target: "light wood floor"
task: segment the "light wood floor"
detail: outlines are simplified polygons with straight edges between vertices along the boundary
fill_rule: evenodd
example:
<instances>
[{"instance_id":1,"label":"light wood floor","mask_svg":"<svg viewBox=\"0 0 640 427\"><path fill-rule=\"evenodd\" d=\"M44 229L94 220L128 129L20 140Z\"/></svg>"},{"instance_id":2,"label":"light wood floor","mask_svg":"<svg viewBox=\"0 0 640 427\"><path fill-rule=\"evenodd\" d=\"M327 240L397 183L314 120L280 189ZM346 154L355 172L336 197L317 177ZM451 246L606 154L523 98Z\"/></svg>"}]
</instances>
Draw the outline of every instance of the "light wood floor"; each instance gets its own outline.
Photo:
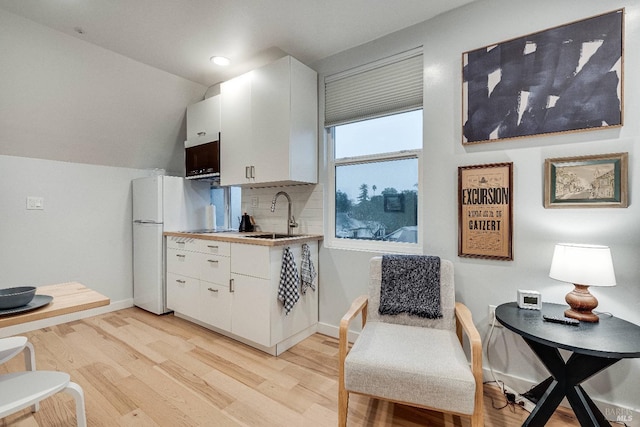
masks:
<instances>
[{"instance_id":1,"label":"light wood floor","mask_svg":"<svg viewBox=\"0 0 640 427\"><path fill-rule=\"evenodd\" d=\"M37 369L66 371L84 389L88 426L337 426L337 339L316 334L278 357L271 356L170 315L157 317L135 307L24 334L36 348ZM353 395L350 402L349 426L468 426L467 422L454 417L444 417L440 414ZM41 409L34 415L27 409L0 420L0 426L32 427L75 426L74 403L70 396L60 393L41 402ZM505 403L496 386L485 385L486 427L519 426L529 413L519 408L492 409L492 398L497 407ZM579 426L569 410L563 409L555 413L548 427ZM24 370L23 357L16 357L0 367L0 372Z\"/></svg>"}]
</instances>

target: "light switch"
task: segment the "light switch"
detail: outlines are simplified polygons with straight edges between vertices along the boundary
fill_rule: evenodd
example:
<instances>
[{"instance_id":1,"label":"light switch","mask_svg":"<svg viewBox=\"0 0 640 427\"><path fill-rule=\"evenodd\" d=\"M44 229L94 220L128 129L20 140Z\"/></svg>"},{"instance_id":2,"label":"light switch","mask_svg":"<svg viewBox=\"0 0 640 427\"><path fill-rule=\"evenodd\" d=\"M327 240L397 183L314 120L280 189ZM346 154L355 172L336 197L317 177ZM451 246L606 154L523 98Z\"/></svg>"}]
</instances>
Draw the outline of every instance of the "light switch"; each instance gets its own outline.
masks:
<instances>
[{"instance_id":1,"label":"light switch","mask_svg":"<svg viewBox=\"0 0 640 427\"><path fill-rule=\"evenodd\" d=\"M251 199L251 207L254 208L258 208L259 203L259 199L258 196L252 196Z\"/></svg>"},{"instance_id":2,"label":"light switch","mask_svg":"<svg viewBox=\"0 0 640 427\"><path fill-rule=\"evenodd\" d=\"M29 210L44 210L44 198L42 197L28 196L27 199L27 204L26 209Z\"/></svg>"}]
</instances>

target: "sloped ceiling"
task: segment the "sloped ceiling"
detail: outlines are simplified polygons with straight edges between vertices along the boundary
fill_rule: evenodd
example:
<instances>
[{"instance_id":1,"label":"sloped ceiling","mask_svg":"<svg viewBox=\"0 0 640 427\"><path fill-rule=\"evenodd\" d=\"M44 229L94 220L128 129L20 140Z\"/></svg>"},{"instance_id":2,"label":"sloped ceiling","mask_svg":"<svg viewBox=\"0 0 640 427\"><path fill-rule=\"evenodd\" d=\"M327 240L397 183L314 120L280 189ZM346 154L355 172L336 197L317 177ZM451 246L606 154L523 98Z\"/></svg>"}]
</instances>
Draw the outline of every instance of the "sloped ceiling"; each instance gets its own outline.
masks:
<instances>
[{"instance_id":1,"label":"sloped ceiling","mask_svg":"<svg viewBox=\"0 0 640 427\"><path fill-rule=\"evenodd\" d=\"M0 0L0 8L146 64L206 86L213 85L282 56L283 51L310 65L318 60L431 18L442 13L468 3L473 0L320 0L86 0L80 1L58 0ZM229 57L234 65L224 69L217 68L208 61L212 55L223 55Z\"/></svg>"},{"instance_id":2,"label":"sloped ceiling","mask_svg":"<svg viewBox=\"0 0 640 427\"><path fill-rule=\"evenodd\" d=\"M179 175L183 170L183 148L186 106L202 99L208 87L289 53L312 67L315 61L428 19L473 0L347 0L82 0L0 0L0 93L0 155L7 155L132 168L160 168ZM215 67L208 58L215 54L227 55L235 65L223 69Z\"/></svg>"}]
</instances>

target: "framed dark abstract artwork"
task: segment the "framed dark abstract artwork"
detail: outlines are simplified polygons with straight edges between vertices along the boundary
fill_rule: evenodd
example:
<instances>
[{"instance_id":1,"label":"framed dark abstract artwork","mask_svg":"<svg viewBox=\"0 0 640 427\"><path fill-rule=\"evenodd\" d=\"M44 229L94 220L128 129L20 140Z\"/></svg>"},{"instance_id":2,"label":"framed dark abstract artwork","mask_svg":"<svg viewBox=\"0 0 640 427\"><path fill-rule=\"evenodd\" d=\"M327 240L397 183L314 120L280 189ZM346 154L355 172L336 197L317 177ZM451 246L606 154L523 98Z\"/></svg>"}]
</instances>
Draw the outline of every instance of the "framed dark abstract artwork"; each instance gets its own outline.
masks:
<instances>
[{"instance_id":1,"label":"framed dark abstract artwork","mask_svg":"<svg viewBox=\"0 0 640 427\"><path fill-rule=\"evenodd\" d=\"M463 53L463 117L462 144L469 144L560 132L589 130L623 126L623 34L624 8L583 20Z\"/></svg>"},{"instance_id":2,"label":"framed dark abstract artwork","mask_svg":"<svg viewBox=\"0 0 640 427\"><path fill-rule=\"evenodd\" d=\"M614 208L618 207L623 208L628 207L628 152L611 154L545 159L544 200L544 208L590 208L603 207Z\"/></svg>"}]
</instances>

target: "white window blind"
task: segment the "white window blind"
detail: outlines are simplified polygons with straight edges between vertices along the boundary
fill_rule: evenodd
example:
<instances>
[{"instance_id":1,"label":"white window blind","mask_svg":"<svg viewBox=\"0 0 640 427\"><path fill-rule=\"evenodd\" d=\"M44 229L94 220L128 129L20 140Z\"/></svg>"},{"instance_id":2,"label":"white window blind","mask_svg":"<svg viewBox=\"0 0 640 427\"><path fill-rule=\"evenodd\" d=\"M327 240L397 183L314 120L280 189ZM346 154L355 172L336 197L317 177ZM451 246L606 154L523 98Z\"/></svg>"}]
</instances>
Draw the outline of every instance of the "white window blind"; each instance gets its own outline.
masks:
<instances>
[{"instance_id":1,"label":"white window blind","mask_svg":"<svg viewBox=\"0 0 640 427\"><path fill-rule=\"evenodd\" d=\"M423 60L422 49L418 48L351 70L325 77L325 127L328 127L414 109L421 108L423 103Z\"/></svg>"}]
</instances>

